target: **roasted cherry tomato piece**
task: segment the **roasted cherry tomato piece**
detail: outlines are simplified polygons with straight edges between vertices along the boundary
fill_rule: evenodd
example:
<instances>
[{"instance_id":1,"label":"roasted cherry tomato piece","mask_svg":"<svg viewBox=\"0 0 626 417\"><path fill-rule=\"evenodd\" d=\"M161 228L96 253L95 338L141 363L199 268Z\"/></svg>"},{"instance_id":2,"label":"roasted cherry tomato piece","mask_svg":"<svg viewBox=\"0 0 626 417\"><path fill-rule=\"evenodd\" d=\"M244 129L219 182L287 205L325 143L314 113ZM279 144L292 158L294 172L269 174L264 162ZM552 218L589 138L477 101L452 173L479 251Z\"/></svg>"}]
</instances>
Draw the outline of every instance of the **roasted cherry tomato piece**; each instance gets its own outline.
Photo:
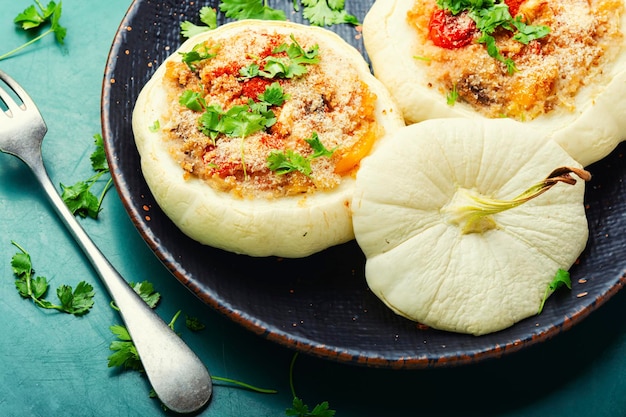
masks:
<instances>
[{"instance_id":1,"label":"roasted cherry tomato piece","mask_svg":"<svg viewBox=\"0 0 626 417\"><path fill-rule=\"evenodd\" d=\"M518 12L521 5L526 0L505 0L505 4L509 7L509 11L512 17L515 17Z\"/></svg>"},{"instance_id":2,"label":"roasted cherry tomato piece","mask_svg":"<svg viewBox=\"0 0 626 417\"><path fill-rule=\"evenodd\" d=\"M451 14L449 11L438 8L437 7L431 16L429 23L429 34L430 38L436 46L448 49L456 49L467 45L471 42L476 31L476 23L471 19L467 13L460 13L456 15Z\"/></svg>"}]
</instances>

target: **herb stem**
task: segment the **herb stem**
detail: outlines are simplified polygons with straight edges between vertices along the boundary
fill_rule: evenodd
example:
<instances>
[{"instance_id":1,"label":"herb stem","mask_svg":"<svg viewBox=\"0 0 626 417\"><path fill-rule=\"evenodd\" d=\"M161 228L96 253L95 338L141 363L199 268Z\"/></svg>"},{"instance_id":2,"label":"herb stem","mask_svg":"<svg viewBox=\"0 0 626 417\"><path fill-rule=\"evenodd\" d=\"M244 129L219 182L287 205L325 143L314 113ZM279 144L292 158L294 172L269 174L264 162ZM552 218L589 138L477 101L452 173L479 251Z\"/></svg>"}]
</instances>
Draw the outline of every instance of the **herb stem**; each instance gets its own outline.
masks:
<instances>
[{"instance_id":1,"label":"herb stem","mask_svg":"<svg viewBox=\"0 0 626 417\"><path fill-rule=\"evenodd\" d=\"M294 397L295 399L296 395L293 378L293 371L296 359L298 356L298 352L295 352L293 356L290 364L289 371L289 383L291 392L293 397Z\"/></svg>"},{"instance_id":2,"label":"herb stem","mask_svg":"<svg viewBox=\"0 0 626 417\"><path fill-rule=\"evenodd\" d=\"M55 30L52 29L48 29L48 30L27 42L12 50L2 55L0 55L0 60L3 60L7 58L25 48L41 39Z\"/></svg>"},{"instance_id":3,"label":"herb stem","mask_svg":"<svg viewBox=\"0 0 626 417\"><path fill-rule=\"evenodd\" d=\"M237 385L242 387L259 393L270 394L274 394L279 391L272 389L267 389L258 387L236 380L228 378L216 376L210 377L214 380L228 383Z\"/></svg>"}]
</instances>

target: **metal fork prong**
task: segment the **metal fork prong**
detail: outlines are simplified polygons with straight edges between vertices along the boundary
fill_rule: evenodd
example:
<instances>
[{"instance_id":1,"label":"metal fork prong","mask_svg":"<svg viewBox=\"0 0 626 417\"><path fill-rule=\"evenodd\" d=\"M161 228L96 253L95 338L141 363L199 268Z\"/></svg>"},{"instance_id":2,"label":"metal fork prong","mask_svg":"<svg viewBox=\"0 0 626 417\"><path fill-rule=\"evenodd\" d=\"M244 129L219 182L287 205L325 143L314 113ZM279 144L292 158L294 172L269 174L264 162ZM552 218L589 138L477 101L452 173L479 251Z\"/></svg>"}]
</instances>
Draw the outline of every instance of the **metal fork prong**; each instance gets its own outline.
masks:
<instances>
[{"instance_id":1,"label":"metal fork prong","mask_svg":"<svg viewBox=\"0 0 626 417\"><path fill-rule=\"evenodd\" d=\"M38 112L37 108L34 103L34 102L26 92L14 79L4 72L0 70L0 78L14 93L21 101L23 104L16 103L7 91L0 87L0 98L6 105L11 112L16 112L20 110L35 110Z\"/></svg>"}]
</instances>

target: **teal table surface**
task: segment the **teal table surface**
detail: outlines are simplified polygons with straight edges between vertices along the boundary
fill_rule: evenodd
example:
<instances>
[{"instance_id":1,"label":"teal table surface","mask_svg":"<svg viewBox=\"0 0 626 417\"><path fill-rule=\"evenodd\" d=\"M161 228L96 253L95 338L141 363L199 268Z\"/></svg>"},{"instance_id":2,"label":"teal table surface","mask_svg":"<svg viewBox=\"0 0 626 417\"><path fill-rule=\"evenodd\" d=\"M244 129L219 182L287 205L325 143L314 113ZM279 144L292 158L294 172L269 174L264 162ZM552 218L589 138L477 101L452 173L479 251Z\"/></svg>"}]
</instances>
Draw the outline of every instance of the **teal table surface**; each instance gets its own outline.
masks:
<instances>
[{"instance_id":1,"label":"teal table surface","mask_svg":"<svg viewBox=\"0 0 626 417\"><path fill-rule=\"evenodd\" d=\"M80 249L58 219L29 170L16 158L0 153L0 416L155 416L169 414L149 395L150 385L143 374L108 367L109 345L115 338L108 327L121 323L117 312L110 307L108 294ZM340 417L399 416L625 416L626 408L626 294L622 291L575 327L547 341L499 359L451 368L402 371L351 366L301 354L295 362L294 382L297 395L311 406L326 400ZM200 318L207 329L192 333L181 324L176 328L213 374L276 390L277 394L262 394L217 382L209 405L197 414L204 416L282 416L293 401L289 383L289 366L294 352L253 334L204 304L174 278L150 250L132 224L114 189L106 196L99 220L79 219L91 238L128 281L150 280L163 297L157 311L166 322L178 311ZM53 183L70 185L91 175L89 156L93 149L93 135L101 132L100 101L105 63L114 35L130 4L129 0L88 1L64 0L61 22L68 30L64 49L57 46L51 35L0 63L0 68L21 83L39 106L49 128L43 147L44 159ZM95 306L87 315L77 317L38 308L18 295L10 260L17 250L10 242L15 240L30 253L37 273L49 278L52 288L85 280L95 286ZM11 20L32 2L26 0L0 0L0 54L29 39Z\"/></svg>"}]
</instances>

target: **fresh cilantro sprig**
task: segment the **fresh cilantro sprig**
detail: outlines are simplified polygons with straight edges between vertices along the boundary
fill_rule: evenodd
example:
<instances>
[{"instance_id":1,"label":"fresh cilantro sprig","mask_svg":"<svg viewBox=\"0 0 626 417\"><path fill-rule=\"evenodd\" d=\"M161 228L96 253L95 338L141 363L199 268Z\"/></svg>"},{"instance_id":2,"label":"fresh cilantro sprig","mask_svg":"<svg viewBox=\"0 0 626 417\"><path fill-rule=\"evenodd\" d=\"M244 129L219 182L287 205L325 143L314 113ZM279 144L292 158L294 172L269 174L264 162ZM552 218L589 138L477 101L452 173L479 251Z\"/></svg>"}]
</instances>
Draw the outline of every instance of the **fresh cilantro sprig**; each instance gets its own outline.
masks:
<instances>
[{"instance_id":1,"label":"fresh cilantro sprig","mask_svg":"<svg viewBox=\"0 0 626 417\"><path fill-rule=\"evenodd\" d=\"M181 37L189 38L198 34L215 29L217 26L217 13L216 9L208 6L205 6L200 9L199 14L199 21L204 25L197 25L188 20L181 22L180 26L181 30Z\"/></svg>"},{"instance_id":2,"label":"fresh cilantro sprig","mask_svg":"<svg viewBox=\"0 0 626 417\"><path fill-rule=\"evenodd\" d=\"M286 14L283 10L275 9L270 7L267 0L222 0L219 7L220 11L224 12L226 17L238 20L249 19L276 20L282 21L287 20Z\"/></svg>"},{"instance_id":3,"label":"fresh cilantro sprig","mask_svg":"<svg viewBox=\"0 0 626 417\"><path fill-rule=\"evenodd\" d=\"M293 35L289 35L293 43L283 43L274 49L271 54L266 57L259 63L253 63L241 69L240 72L241 79L246 79L260 76L268 79L281 78L291 79L302 76L308 72L307 66L319 63L319 47L317 44L305 50L297 41Z\"/></svg>"},{"instance_id":4,"label":"fresh cilantro sprig","mask_svg":"<svg viewBox=\"0 0 626 417\"><path fill-rule=\"evenodd\" d=\"M276 117L270 106L281 106L289 97L283 90L278 82L275 82L265 88L264 92L259 94L255 103L251 98L247 104L234 106L225 111L219 104L212 104L208 105L200 93L187 89L179 98L179 103L193 111L203 112L199 119L199 129L214 142L221 134L233 137L246 137L270 127L276 122Z\"/></svg>"},{"instance_id":5,"label":"fresh cilantro sprig","mask_svg":"<svg viewBox=\"0 0 626 417\"><path fill-rule=\"evenodd\" d=\"M311 161L316 158L321 157L329 157L333 155L334 150L328 150L320 140L317 133L313 132L312 137L304 140L310 145L313 150L312 154L305 156L290 149L283 151L272 151L267 158L268 168L272 171L279 175L283 175L292 172L297 171L309 177L312 171L311 166Z\"/></svg>"},{"instance_id":6,"label":"fresh cilantro sprig","mask_svg":"<svg viewBox=\"0 0 626 417\"><path fill-rule=\"evenodd\" d=\"M345 0L301 0L303 8L302 12L304 17L313 25L318 26L332 26L332 25L345 23L353 25L359 25L360 23L358 19L353 15L349 14L345 9Z\"/></svg>"},{"instance_id":7,"label":"fresh cilantro sprig","mask_svg":"<svg viewBox=\"0 0 626 417\"><path fill-rule=\"evenodd\" d=\"M78 316L84 315L91 309L94 304L94 297L95 293L93 287L84 281L79 282L74 290L70 285L62 285L57 288L56 293L61 304L55 304L45 299L49 286L47 278L35 275L30 254L16 242L12 241L11 243L20 250L12 258L11 262L12 270L16 277L15 285L20 295L24 298L29 298L38 306L45 309L52 309Z\"/></svg>"},{"instance_id":8,"label":"fresh cilantro sprig","mask_svg":"<svg viewBox=\"0 0 626 417\"><path fill-rule=\"evenodd\" d=\"M542 311L545 303L549 296L553 293L558 289L564 286L571 290L571 280L569 272L560 268L555 275L552 281L547 286L542 300L537 314L540 314Z\"/></svg>"},{"instance_id":9,"label":"fresh cilantro sprig","mask_svg":"<svg viewBox=\"0 0 626 417\"><path fill-rule=\"evenodd\" d=\"M336 411L331 409L327 401L317 404L311 411L309 408L296 394L295 388L293 380L294 366L299 353L295 353L292 358L289 369L289 382L293 400L292 407L286 409L285 415L292 417L331 417L335 416Z\"/></svg>"},{"instance_id":10,"label":"fresh cilantro sprig","mask_svg":"<svg viewBox=\"0 0 626 417\"><path fill-rule=\"evenodd\" d=\"M40 40L50 34L54 34L56 41L59 45L63 46L67 31L68 30L59 23L62 11L62 2L57 3L50 1L45 7L39 0L35 0L35 4L28 7L14 18L14 23L19 25L23 30L28 31L36 30L49 23L49 28L37 36L10 51L0 55L0 60L6 59L23 49Z\"/></svg>"},{"instance_id":11,"label":"fresh cilantro sprig","mask_svg":"<svg viewBox=\"0 0 626 417\"><path fill-rule=\"evenodd\" d=\"M186 64L192 72L197 70L196 64L205 60L214 58L217 54L218 47L214 46L210 47L204 43L199 43L193 47L191 51L187 52L182 52L178 53L182 56L182 62Z\"/></svg>"},{"instance_id":12,"label":"fresh cilantro sprig","mask_svg":"<svg viewBox=\"0 0 626 417\"><path fill-rule=\"evenodd\" d=\"M494 34L496 30L501 28L515 33L513 39L524 44L527 44L532 41L547 36L550 32L550 28L542 25L528 25L521 21L521 17L513 18L511 15L507 4L500 0L437 0L437 4L442 10L447 10L454 15L464 12L468 12L469 17L476 23L476 27L480 31L481 35L477 42L485 44L489 56L505 64L509 74L514 73L517 69L514 61L510 58L503 56L498 48Z\"/></svg>"},{"instance_id":13,"label":"fresh cilantro sprig","mask_svg":"<svg viewBox=\"0 0 626 417\"><path fill-rule=\"evenodd\" d=\"M90 160L92 168L95 173L90 177L83 181L79 181L70 186L60 184L62 191L61 197L67 206L74 215L78 215L84 218L88 216L96 220L101 209L104 197L112 185L112 178L108 179L98 197L91 192L92 187L99 181L102 176L110 172L106 159L103 142L103 137L99 134L94 134L94 139L95 149L90 156Z\"/></svg>"}]
</instances>

